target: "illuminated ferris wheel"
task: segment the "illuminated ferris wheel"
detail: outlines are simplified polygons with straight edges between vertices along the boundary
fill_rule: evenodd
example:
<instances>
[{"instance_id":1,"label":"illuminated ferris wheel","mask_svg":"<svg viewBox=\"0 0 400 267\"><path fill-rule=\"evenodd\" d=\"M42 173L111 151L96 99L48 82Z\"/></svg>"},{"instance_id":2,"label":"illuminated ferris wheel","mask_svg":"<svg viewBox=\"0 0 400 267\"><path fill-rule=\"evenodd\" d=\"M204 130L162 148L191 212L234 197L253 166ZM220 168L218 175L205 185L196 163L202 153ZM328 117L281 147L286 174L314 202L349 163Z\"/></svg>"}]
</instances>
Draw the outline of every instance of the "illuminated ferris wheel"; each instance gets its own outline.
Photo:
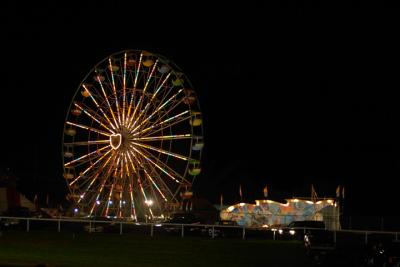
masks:
<instances>
[{"instance_id":1,"label":"illuminated ferris wheel","mask_svg":"<svg viewBox=\"0 0 400 267\"><path fill-rule=\"evenodd\" d=\"M171 61L161 56L146 51L126 50L109 56L96 65L84 78L73 98L65 122L63 140L63 158L64 176L70 190L69 198L74 204L74 212L82 216L101 216L136 220L161 217L167 212L178 208L183 198L192 196L190 189L195 177L201 173L200 161L203 144L202 118L196 95L190 82L181 70Z\"/></svg>"}]
</instances>

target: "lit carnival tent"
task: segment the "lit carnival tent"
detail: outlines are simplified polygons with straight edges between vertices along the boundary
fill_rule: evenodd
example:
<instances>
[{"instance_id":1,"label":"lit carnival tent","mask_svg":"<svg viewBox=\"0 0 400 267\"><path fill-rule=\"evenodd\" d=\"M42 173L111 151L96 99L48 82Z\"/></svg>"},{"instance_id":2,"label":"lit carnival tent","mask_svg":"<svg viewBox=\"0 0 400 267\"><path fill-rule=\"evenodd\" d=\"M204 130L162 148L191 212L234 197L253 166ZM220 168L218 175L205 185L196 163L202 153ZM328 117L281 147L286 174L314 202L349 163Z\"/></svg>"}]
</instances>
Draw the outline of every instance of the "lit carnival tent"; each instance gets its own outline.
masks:
<instances>
[{"instance_id":1,"label":"lit carnival tent","mask_svg":"<svg viewBox=\"0 0 400 267\"><path fill-rule=\"evenodd\" d=\"M259 227L275 225L286 225L293 221L306 220L311 220L324 221L327 228L330 229L340 229L339 212L339 207L334 199L326 199L315 201L293 198L286 200L286 203L282 203L270 200L256 200L256 204L240 203L230 206L228 208L221 210L220 214L221 220L231 220L235 221L240 225L248 227Z\"/></svg>"}]
</instances>

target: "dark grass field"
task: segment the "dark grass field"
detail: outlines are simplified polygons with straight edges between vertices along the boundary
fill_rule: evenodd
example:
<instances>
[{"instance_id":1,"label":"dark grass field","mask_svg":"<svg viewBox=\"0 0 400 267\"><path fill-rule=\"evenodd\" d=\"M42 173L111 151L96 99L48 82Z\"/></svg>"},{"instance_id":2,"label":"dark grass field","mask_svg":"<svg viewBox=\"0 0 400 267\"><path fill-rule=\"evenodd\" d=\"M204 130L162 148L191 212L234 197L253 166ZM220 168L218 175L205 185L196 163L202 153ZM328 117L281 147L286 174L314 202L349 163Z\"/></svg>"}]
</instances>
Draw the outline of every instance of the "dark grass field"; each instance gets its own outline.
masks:
<instances>
[{"instance_id":1,"label":"dark grass field","mask_svg":"<svg viewBox=\"0 0 400 267\"><path fill-rule=\"evenodd\" d=\"M301 242L291 241L225 239L211 239L204 237L157 236L153 237L128 234L82 233L76 234L39 231L26 232L12 231L5 231L0 237L0 266L34 266L38 264L47 264L51 266L83 266L88 267L117 266L136 266L145 267L172 266L176 267L183 266L204 266L208 267L219 266L267 266L271 267L300 266L308 266L312 265L305 255L303 246Z\"/></svg>"}]
</instances>

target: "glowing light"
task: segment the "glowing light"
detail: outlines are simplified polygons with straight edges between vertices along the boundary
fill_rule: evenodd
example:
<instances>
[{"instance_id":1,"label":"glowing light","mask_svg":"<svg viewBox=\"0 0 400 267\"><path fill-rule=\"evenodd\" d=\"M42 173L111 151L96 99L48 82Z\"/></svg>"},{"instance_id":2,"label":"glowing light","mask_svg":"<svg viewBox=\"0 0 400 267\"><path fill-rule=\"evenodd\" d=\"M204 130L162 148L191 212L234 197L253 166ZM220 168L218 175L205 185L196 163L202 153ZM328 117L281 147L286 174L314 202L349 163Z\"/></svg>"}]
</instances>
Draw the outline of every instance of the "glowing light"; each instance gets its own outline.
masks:
<instances>
[{"instance_id":1,"label":"glowing light","mask_svg":"<svg viewBox=\"0 0 400 267\"><path fill-rule=\"evenodd\" d=\"M112 127L114 130L115 128L115 126L113 125L108 117L101 107L100 107L95 99L85 85L83 85L84 88L87 93L88 93L92 100L95 104L96 106L101 112L108 122Z\"/></svg>"},{"instance_id":2,"label":"glowing light","mask_svg":"<svg viewBox=\"0 0 400 267\"><path fill-rule=\"evenodd\" d=\"M151 200L147 200L145 201L146 205L150 206L153 205L153 201Z\"/></svg>"},{"instance_id":3,"label":"glowing light","mask_svg":"<svg viewBox=\"0 0 400 267\"><path fill-rule=\"evenodd\" d=\"M295 235L296 231L294 230L289 230L290 235Z\"/></svg>"},{"instance_id":4,"label":"glowing light","mask_svg":"<svg viewBox=\"0 0 400 267\"><path fill-rule=\"evenodd\" d=\"M113 133L115 132L110 129L95 117L82 107L76 103L74 103L74 105L84 112L87 115L98 123L103 127L109 131Z\"/></svg>"},{"instance_id":5,"label":"glowing light","mask_svg":"<svg viewBox=\"0 0 400 267\"><path fill-rule=\"evenodd\" d=\"M66 124L78 127L84 129L85 129L89 131L96 132L100 134L104 135L108 137L111 135L105 132L92 127L90 127L83 125L74 123L67 121Z\"/></svg>"},{"instance_id":6,"label":"glowing light","mask_svg":"<svg viewBox=\"0 0 400 267\"><path fill-rule=\"evenodd\" d=\"M78 212L78 208L74 208L74 213L77 213Z\"/></svg>"},{"instance_id":7,"label":"glowing light","mask_svg":"<svg viewBox=\"0 0 400 267\"><path fill-rule=\"evenodd\" d=\"M94 151L90 153L80 157L65 164L64 165L64 166L68 166L72 164L73 163L81 161L81 160L86 158L94 154L98 153L103 150L108 148L110 146L105 146L107 147L104 147L100 149Z\"/></svg>"},{"instance_id":8,"label":"glowing light","mask_svg":"<svg viewBox=\"0 0 400 267\"><path fill-rule=\"evenodd\" d=\"M243 207L244 205L245 207L245 203L239 203L239 206Z\"/></svg>"},{"instance_id":9,"label":"glowing light","mask_svg":"<svg viewBox=\"0 0 400 267\"><path fill-rule=\"evenodd\" d=\"M161 136L145 137L133 138L130 140L141 141L148 141L165 140L182 139L188 139L192 137L192 135L190 134L184 134L180 135L173 135Z\"/></svg>"},{"instance_id":10,"label":"glowing light","mask_svg":"<svg viewBox=\"0 0 400 267\"><path fill-rule=\"evenodd\" d=\"M151 150L155 151L171 156L184 160L189 160L189 158L178 154L167 151L162 149L156 148L152 146L135 142L132 142L132 144L146 148L150 149Z\"/></svg>"},{"instance_id":11,"label":"glowing light","mask_svg":"<svg viewBox=\"0 0 400 267\"><path fill-rule=\"evenodd\" d=\"M112 148L113 149L115 150L119 148L122 142L122 138L121 134L114 134L110 135L110 144Z\"/></svg>"},{"instance_id":12,"label":"glowing light","mask_svg":"<svg viewBox=\"0 0 400 267\"><path fill-rule=\"evenodd\" d=\"M162 109L170 102L180 94L183 90L182 88L181 90L180 90L174 95L165 102L160 106L148 117L143 121L143 123L148 121L149 120ZM133 132L141 125L138 125L139 126L135 128L131 131ZM132 129L135 125L135 122L132 126Z\"/></svg>"},{"instance_id":13,"label":"glowing light","mask_svg":"<svg viewBox=\"0 0 400 267\"><path fill-rule=\"evenodd\" d=\"M98 200L96 200L96 204L99 205L100 205L100 201Z\"/></svg>"},{"instance_id":14,"label":"glowing light","mask_svg":"<svg viewBox=\"0 0 400 267\"><path fill-rule=\"evenodd\" d=\"M112 86L115 99L117 113L119 124L121 124L121 120L119 112L119 106L118 99L116 91L114 76L113 68L111 60L111 58L109 58L109 64L110 68L109 69L111 74L112 82Z\"/></svg>"}]
</instances>

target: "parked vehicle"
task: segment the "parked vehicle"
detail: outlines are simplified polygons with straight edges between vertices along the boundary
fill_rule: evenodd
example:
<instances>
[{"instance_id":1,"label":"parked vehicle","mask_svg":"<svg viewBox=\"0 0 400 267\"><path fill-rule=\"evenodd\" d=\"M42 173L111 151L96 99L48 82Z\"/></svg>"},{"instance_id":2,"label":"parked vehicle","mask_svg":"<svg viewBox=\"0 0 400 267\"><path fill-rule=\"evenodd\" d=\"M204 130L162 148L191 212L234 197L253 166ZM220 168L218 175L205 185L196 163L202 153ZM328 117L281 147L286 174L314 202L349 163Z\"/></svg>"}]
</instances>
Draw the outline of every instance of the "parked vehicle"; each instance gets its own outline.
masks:
<instances>
[{"instance_id":1,"label":"parked vehicle","mask_svg":"<svg viewBox=\"0 0 400 267\"><path fill-rule=\"evenodd\" d=\"M12 207L14 208L10 208L2 214L3 216L10 217L20 217L27 218L32 216L32 215L29 209L25 207ZM14 218L4 218L0 219L0 229L9 229L22 227L22 222L20 219Z\"/></svg>"},{"instance_id":2,"label":"parked vehicle","mask_svg":"<svg viewBox=\"0 0 400 267\"><path fill-rule=\"evenodd\" d=\"M304 240L306 233L310 237L312 234L317 235L326 231L321 231L325 229L325 225L323 221L303 220L305 221L294 221L285 227L278 229L278 232L282 238L287 239L291 239Z\"/></svg>"},{"instance_id":3,"label":"parked vehicle","mask_svg":"<svg viewBox=\"0 0 400 267\"><path fill-rule=\"evenodd\" d=\"M234 226L238 226L237 222L235 221L225 220L215 221L215 226L213 227L205 227L203 230L202 228L203 232L207 233L208 236L212 237L214 231L214 237L236 237L240 236L241 232L241 230Z\"/></svg>"},{"instance_id":4,"label":"parked vehicle","mask_svg":"<svg viewBox=\"0 0 400 267\"><path fill-rule=\"evenodd\" d=\"M90 218L91 222L90 223L85 225L84 228L85 231L90 233L99 232L104 232L108 229L114 225L114 223L110 218L106 217L94 217Z\"/></svg>"},{"instance_id":5,"label":"parked vehicle","mask_svg":"<svg viewBox=\"0 0 400 267\"><path fill-rule=\"evenodd\" d=\"M202 228L195 226L203 223L202 219L191 213L175 213L168 219L161 223L156 225L156 226L161 227L166 231L170 233L177 233L181 231L182 231L182 225L189 225L184 227L185 229L189 231L189 233L200 233Z\"/></svg>"},{"instance_id":6,"label":"parked vehicle","mask_svg":"<svg viewBox=\"0 0 400 267\"><path fill-rule=\"evenodd\" d=\"M378 241L368 246L367 251L364 258L364 266L385 267L400 267L400 242L398 241L386 242L382 242Z\"/></svg>"},{"instance_id":7,"label":"parked vehicle","mask_svg":"<svg viewBox=\"0 0 400 267\"><path fill-rule=\"evenodd\" d=\"M14 228L18 228L20 224L20 220L18 219L0 218L0 230L10 229Z\"/></svg>"}]
</instances>

